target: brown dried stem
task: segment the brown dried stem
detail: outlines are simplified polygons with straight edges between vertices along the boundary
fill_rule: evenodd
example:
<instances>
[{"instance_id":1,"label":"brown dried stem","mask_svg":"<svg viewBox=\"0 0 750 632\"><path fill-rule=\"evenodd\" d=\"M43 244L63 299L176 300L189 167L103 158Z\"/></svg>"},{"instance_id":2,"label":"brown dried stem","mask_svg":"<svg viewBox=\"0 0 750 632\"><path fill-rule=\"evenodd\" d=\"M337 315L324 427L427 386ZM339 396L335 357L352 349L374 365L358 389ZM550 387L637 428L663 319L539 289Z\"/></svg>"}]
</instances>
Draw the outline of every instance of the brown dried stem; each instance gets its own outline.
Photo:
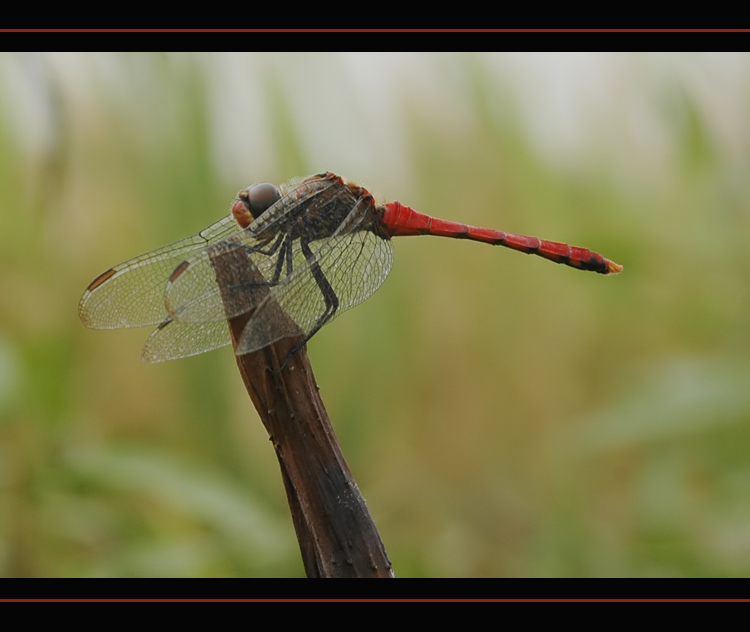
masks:
<instances>
[{"instance_id":1,"label":"brown dried stem","mask_svg":"<svg viewBox=\"0 0 750 632\"><path fill-rule=\"evenodd\" d=\"M305 348L299 349L280 373L275 374L301 339L284 338L271 345L252 353L236 357L241 377L275 448L307 576L312 577L393 577L392 567L370 514L342 454L316 384ZM229 288L243 287L262 278L245 252L239 248L211 255L217 280L225 298ZM252 313L228 319L234 348ZM254 286L259 295L267 295L268 287Z\"/></svg>"}]
</instances>

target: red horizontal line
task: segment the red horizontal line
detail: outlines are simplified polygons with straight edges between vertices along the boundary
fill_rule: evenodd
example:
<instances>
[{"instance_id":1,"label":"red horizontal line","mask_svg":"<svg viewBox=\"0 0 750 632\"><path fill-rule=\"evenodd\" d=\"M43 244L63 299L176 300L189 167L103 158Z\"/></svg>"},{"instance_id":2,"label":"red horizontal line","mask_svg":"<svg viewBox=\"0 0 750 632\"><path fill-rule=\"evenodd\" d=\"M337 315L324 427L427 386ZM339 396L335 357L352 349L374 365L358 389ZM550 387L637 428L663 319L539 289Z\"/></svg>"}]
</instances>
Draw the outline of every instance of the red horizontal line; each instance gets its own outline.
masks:
<instances>
[{"instance_id":1,"label":"red horizontal line","mask_svg":"<svg viewBox=\"0 0 750 632\"><path fill-rule=\"evenodd\" d=\"M215 32L223 33L232 32L268 32L272 33L287 32L324 32L361 33L372 32L376 33L393 32L413 33L418 32L468 32L472 33L485 32L542 32L611 33L636 33L651 32L655 33L678 32L750 32L750 29L426 29L242 29L238 28L226 29L87 29L76 28L78 29L0 29L0 32L96 32L108 33L121 32L125 33L136 32Z\"/></svg>"},{"instance_id":2,"label":"red horizontal line","mask_svg":"<svg viewBox=\"0 0 750 632\"><path fill-rule=\"evenodd\" d=\"M322 599L307 598L245 599L233 599L229 598L219 599L200 598L192 599L83 599L68 599L58 598L56 599L0 599L0 602L342 602L484 602L488 603L511 602L678 602L682 603L699 602L748 602L750 599L732 599L728 598L718 599L703 598L695 599L659 599L655 598L645 599L610 599L580 598L566 599L562 598L492 599L465 599L457 598L431 599L427 598L361 599L330 598Z\"/></svg>"}]
</instances>

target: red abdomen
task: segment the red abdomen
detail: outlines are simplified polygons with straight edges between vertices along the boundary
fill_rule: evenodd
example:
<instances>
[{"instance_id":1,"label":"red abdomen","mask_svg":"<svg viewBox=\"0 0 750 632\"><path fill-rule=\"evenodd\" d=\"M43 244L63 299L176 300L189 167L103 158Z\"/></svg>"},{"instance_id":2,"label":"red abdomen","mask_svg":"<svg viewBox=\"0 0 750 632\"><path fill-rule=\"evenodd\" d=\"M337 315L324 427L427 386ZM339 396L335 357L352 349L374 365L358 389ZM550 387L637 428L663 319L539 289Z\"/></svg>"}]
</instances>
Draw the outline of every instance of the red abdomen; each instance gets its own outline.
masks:
<instances>
[{"instance_id":1,"label":"red abdomen","mask_svg":"<svg viewBox=\"0 0 750 632\"><path fill-rule=\"evenodd\" d=\"M397 202L383 204L382 222L390 236L431 235L473 240L496 245L500 245L529 254L534 254L555 262L579 269L592 271L603 274L619 273L624 267L593 251L561 243L542 240L538 238L520 235L443 220L425 215Z\"/></svg>"}]
</instances>

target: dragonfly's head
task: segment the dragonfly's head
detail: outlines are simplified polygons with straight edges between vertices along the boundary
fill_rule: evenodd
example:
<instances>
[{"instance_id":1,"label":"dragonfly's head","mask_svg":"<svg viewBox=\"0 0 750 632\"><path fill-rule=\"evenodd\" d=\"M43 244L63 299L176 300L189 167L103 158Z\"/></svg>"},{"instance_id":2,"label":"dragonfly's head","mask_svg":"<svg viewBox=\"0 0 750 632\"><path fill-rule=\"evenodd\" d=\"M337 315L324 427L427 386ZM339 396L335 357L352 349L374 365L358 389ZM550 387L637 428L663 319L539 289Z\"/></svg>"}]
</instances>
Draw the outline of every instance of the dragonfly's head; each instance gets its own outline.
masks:
<instances>
[{"instance_id":1,"label":"dragonfly's head","mask_svg":"<svg viewBox=\"0 0 750 632\"><path fill-rule=\"evenodd\" d=\"M281 195L277 187L270 183L263 183L253 185L239 192L237 198L232 206L232 213L240 226L246 228L263 213L280 199Z\"/></svg>"}]
</instances>

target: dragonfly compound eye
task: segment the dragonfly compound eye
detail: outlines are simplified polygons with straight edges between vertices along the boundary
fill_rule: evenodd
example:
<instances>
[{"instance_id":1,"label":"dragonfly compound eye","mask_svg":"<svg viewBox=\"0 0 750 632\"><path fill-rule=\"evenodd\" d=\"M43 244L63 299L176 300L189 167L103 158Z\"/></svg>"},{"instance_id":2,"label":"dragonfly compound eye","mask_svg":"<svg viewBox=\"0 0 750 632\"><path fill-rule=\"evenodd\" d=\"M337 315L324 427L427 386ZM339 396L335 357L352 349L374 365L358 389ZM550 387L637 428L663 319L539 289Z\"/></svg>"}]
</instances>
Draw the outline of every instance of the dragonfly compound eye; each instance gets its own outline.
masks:
<instances>
[{"instance_id":1,"label":"dragonfly compound eye","mask_svg":"<svg viewBox=\"0 0 750 632\"><path fill-rule=\"evenodd\" d=\"M261 183L250 187L246 190L247 194L245 201L248 208L253 217L257 218L281 198L280 193L276 186L270 183Z\"/></svg>"}]
</instances>

